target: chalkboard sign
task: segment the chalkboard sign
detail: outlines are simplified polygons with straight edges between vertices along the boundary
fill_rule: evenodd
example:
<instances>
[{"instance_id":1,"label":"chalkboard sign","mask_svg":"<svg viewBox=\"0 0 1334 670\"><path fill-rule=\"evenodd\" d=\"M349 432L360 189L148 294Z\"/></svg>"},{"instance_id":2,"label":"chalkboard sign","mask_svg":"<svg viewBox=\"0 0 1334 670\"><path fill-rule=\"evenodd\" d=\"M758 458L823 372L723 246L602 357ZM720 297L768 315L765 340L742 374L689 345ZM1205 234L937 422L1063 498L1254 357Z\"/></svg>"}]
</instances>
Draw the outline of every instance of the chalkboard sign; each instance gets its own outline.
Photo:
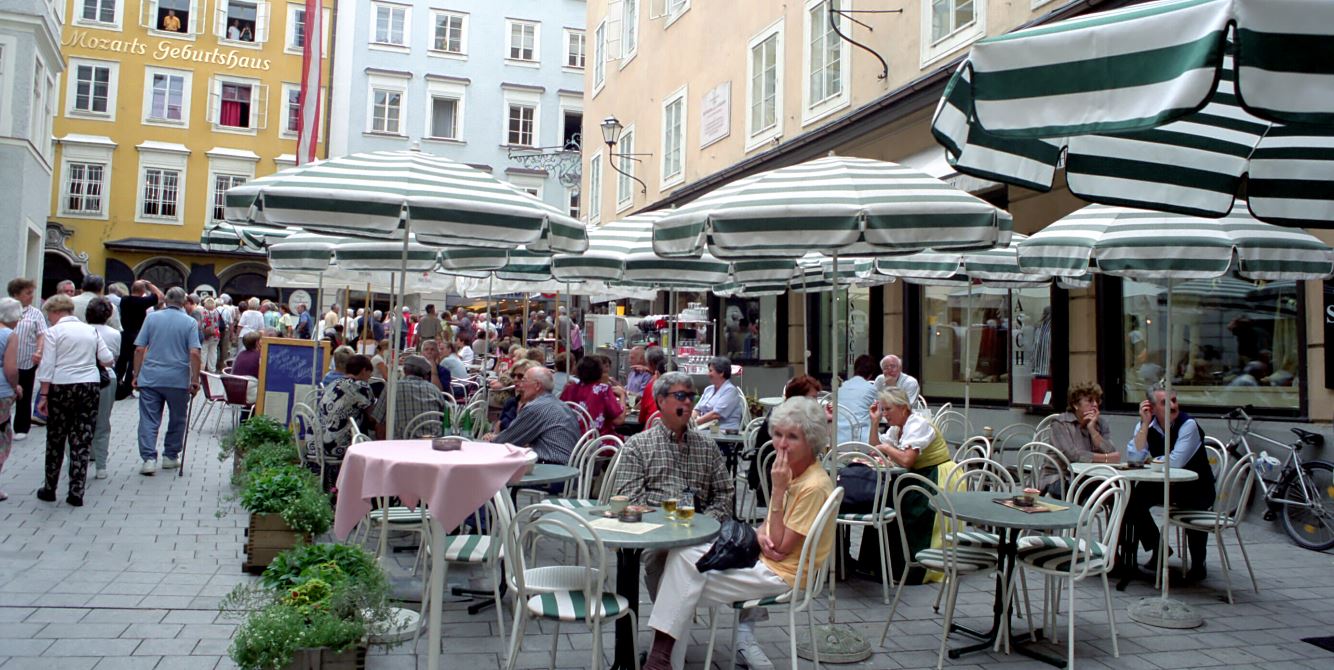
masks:
<instances>
[{"instance_id":1,"label":"chalkboard sign","mask_svg":"<svg viewBox=\"0 0 1334 670\"><path fill-rule=\"evenodd\" d=\"M1334 357L1328 353L1328 345L1334 342L1334 283L1326 279L1323 283L1323 311L1325 352L1324 356L1325 368L1325 389L1334 389Z\"/></svg>"},{"instance_id":2,"label":"chalkboard sign","mask_svg":"<svg viewBox=\"0 0 1334 670\"><path fill-rule=\"evenodd\" d=\"M272 417L285 425L289 425L293 404L301 401L313 389L312 380L316 383L324 376L330 355L328 342L282 338L263 338L260 343L260 359L256 411L260 414Z\"/></svg>"}]
</instances>

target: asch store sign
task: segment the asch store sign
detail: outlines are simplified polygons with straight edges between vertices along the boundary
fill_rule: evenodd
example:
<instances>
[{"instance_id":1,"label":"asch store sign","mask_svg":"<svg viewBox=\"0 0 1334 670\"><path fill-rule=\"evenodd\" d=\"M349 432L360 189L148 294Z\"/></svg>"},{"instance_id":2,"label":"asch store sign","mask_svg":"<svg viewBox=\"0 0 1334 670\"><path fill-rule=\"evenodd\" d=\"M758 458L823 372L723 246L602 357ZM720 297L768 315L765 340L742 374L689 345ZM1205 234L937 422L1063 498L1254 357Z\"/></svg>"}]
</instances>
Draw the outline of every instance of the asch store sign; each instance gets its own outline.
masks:
<instances>
[{"instance_id":1,"label":"asch store sign","mask_svg":"<svg viewBox=\"0 0 1334 670\"><path fill-rule=\"evenodd\" d=\"M181 61L222 66L228 69L243 69L267 71L271 68L271 59L243 55L235 49L201 49L189 44L181 44L172 40L157 40L150 50L150 44L135 38L130 40L101 37L86 31L75 31L69 33L62 41L64 47L76 46L91 50L144 56L149 54L155 60L161 62L176 62Z\"/></svg>"}]
</instances>

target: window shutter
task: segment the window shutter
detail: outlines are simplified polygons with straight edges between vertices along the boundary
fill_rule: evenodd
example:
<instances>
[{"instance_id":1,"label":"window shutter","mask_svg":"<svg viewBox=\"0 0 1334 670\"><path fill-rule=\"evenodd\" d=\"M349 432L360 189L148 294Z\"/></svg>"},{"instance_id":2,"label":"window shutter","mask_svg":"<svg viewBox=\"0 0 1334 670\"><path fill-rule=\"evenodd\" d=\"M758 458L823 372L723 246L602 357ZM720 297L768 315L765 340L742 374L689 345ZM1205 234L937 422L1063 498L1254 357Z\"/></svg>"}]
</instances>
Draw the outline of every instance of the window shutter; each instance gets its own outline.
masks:
<instances>
[{"instance_id":1,"label":"window shutter","mask_svg":"<svg viewBox=\"0 0 1334 670\"><path fill-rule=\"evenodd\" d=\"M146 0L140 4L140 13L139 22L141 27L151 29L159 28L156 24L157 6L157 0Z\"/></svg>"},{"instance_id":2,"label":"window shutter","mask_svg":"<svg viewBox=\"0 0 1334 670\"><path fill-rule=\"evenodd\" d=\"M202 34L204 23L203 19L199 15L198 6L201 0L191 0L190 13L190 24L187 28L187 32L191 34L198 35Z\"/></svg>"},{"instance_id":3,"label":"window shutter","mask_svg":"<svg viewBox=\"0 0 1334 670\"><path fill-rule=\"evenodd\" d=\"M213 34L220 39L225 39L227 35L226 31L227 25L227 6L228 0L215 0L213 28Z\"/></svg>"},{"instance_id":4,"label":"window shutter","mask_svg":"<svg viewBox=\"0 0 1334 670\"><path fill-rule=\"evenodd\" d=\"M623 19L623 9L622 0L609 0L605 22L604 37L605 51L604 60L608 62L621 59L621 27Z\"/></svg>"},{"instance_id":5,"label":"window shutter","mask_svg":"<svg viewBox=\"0 0 1334 670\"><path fill-rule=\"evenodd\" d=\"M257 4L255 39L256 43L262 44L267 42L269 33L269 2L262 1Z\"/></svg>"},{"instance_id":6,"label":"window shutter","mask_svg":"<svg viewBox=\"0 0 1334 670\"><path fill-rule=\"evenodd\" d=\"M649 20L656 20L662 18L667 15L667 7L671 0L648 0Z\"/></svg>"},{"instance_id":7,"label":"window shutter","mask_svg":"<svg viewBox=\"0 0 1334 670\"><path fill-rule=\"evenodd\" d=\"M213 124L217 124L219 120L219 116L221 99L221 83L215 80L211 84L210 88L207 115L207 121Z\"/></svg>"},{"instance_id":8,"label":"window shutter","mask_svg":"<svg viewBox=\"0 0 1334 670\"><path fill-rule=\"evenodd\" d=\"M266 129L268 98L268 93L269 87L265 84L252 86L251 123L251 129L262 130Z\"/></svg>"}]
</instances>

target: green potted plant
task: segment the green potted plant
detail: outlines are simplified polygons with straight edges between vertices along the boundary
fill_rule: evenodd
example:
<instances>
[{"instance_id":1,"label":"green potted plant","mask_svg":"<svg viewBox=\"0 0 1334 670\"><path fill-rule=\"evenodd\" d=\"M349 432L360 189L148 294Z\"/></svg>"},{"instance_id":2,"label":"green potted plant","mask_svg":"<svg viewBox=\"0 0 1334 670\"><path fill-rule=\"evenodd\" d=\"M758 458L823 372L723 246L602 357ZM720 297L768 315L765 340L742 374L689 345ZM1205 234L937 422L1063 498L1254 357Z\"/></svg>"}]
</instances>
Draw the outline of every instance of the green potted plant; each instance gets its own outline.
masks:
<instances>
[{"instance_id":1,"label":"green potted plant","mask_svg":"<svg viewBox=\"0 0 1334 670\"><path fill-rule=\"evenodd\" d=\"M263 444L275 443L295 445L295 437L290 430L271 417L260 415L255 415L245 421L221 442L218 457L221 462L230 457L234 457L234 471L240 468L240 462L249 450Z\"/></svg>"},{"instance_id":2,"label":"green potted plant","mask_svg":"<svg viewBox=\"0 0 1334 670\"><path fill-rule=\"evenodd\" d=\"M303 545L279 554L258 583L239 586L221 602L224 613L244 618L228 651L231 658L242 670L297 670L301 669L348 670L364 667L366 644L379 623L390 619L388 580L371 555L352 545Z\"/></svg>"},{"instance_id":3,"label":"green potted plant","mask_svg":"<svg viewBox=\"0 0 1334 670\"><path fill-rule=\"evenodd\" d=\"M244 489L249 475L276 467L299 465L300 461L299 454L295 444L288 442L267 442L248 448L245 453L245 457L241 459L239 468L234 468L231 484L238 489Z\"/></svg>"},{"instance_id":4,"label":"green potted plant","mask_svg":"<svg viewBox=\"0 0 1334 670\"><path fill-rule=\"evenodd\" d=\"M248 473L245 477L245 484L240 495L241 506L251 514L248 533L246 570L257 571L267 566L277 554L327 531L332 523L333 517L329 497L322 491L315 475L298 466L285 465Z\"/></svg>"}]
</instances>

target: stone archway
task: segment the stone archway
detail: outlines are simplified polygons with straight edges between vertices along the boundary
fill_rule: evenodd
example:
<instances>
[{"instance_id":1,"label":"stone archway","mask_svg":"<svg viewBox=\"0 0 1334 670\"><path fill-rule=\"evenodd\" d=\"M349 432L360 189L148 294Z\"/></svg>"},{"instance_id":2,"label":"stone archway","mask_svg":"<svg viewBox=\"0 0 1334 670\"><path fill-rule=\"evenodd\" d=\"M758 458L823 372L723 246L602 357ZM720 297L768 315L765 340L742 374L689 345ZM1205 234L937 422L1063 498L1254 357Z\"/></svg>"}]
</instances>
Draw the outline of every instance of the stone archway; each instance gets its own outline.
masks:
<instances>
[{"instance_id":1,"label":"stone archway","mask_svg":"<svg viewBox=\"0 0 1334 670\"><path fill-rule=\"evenodd\" d=\"M179 262L172 258L159 256L151 258L139 264L134 271L136 279L146 279L162 290L174 287L185 288L188 269Z\"/></svg>"}]
</instances>

